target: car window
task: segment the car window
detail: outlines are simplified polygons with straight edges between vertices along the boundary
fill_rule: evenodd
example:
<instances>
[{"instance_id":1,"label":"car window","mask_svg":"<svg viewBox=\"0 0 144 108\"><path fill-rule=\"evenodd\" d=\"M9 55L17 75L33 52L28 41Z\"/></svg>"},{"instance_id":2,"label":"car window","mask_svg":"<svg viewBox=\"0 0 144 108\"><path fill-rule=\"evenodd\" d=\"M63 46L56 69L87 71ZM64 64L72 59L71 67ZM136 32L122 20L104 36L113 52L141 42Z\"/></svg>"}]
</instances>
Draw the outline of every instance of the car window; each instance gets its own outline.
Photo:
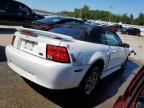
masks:
<instances>
[{"instance_id":1,"label":"car window","mask_svg":"<svg viewBox=\"0 0 144 108\"><path fill-rule=\"evenodd\" d=\"M144 88L139 97L143 98L144 100Z\"/></svg>"},{"instance_id":2,"label":"car window","mask_svg":"<svg viewBox=\"0 0 144 108\"><path fill-rule=\"evenodd\" d=\"M18 5L14 2L7 2L5 7L6 7L7 12L10 14L16 14L17 13Z\"/></svg>"},{"instance_id":3,"label":"car window","mask_svg":"<svg viewBox=\"0 0 144 108\"><path fill-rule=\"evenodd\" d=\"M121 40L116 33L111 32L113 31L107 30L105 32L105 38L108 45L113 46L120 46L122 44Z\"/></svg>"},{"instance_id":4,"label":"car window","mask_svg":"<svg viewBox=\"0 0 144 108\"><path fill-rule=\"evenodd\" d=\"M12 15L15 15L26 16L30 15L30 10L28 9L29 8L24 5L16 2L7 2L5 7L6 7L7 12Z\"/></svg>"},{"instance_id":5,"label":"car window","mask_svg":"<svg viewBox=\"0 0 144 108\"><path fill-rule=\"evenodd\" d=\"M106 40L105 33L103 29L101 29L100 33L101 31L101 35L99 37L99 43L101 44L105 44L106 45L107 44Z\"/></svg>"},{"instance_id":6,"label":"car window","mask_svg":"<svg viewBox=\"0 0 144 108\"><path fill-rule=\"evenodd\" d=\"M143 89L138 98L136 103L136 107L134 108L144 108L144 89Z\"/></svg>"},{"instance_id":7,"label":"car window","mask_svg":"<svg viewBox=\"0 0 144 108\"><path fill-rule=\"evenodd\" d=\"M83 40L83 38L84 38L86 34L84 30L79 28L72 28L60 27L56 27L58 28L53 28L48 31L52 32L57 33L70 36L76 39Z\"/></svg>"},{"instance_id":8,"label":"car window","mask_svg":"<svg viewBox=\"0 0 144 108\"><path fill-rule=\"evenodd\" d=\"M136 81L135 86L134 85L131 89L131 93L132 92L129 98L130 100L128 104L128 108L129 108L129 107L134 105L134 107L132 108L144 108L143 105L144 107L144 84L143 86L144 82L144 77L142 76L143 74L141 74L141 76L136 78L138 78L138 81ZM135 104L132 104L133 103ZM140 107L141 106L143 107Z\"/></svg>"},{"instance_id":9,"label":"car window","mask_svg":"<svg viewBox=\"0 0 144 108\"><path fill-rule=\"evenodd\" d=\"M18 6L17 13L18 15L29 16L31 13L29 8L23 5L19 4Z\"/></svg>"},{"instance_id":10,"label":"car window","mask_svg":"<svg viewBox=\"0 0 144 108\"><path fill-rule=\"evenodd\" d=\"M3 3L0 3L0 13L2 13L6 12L5 2L1 2Z\"/></svg>"},{"instance_id":11,"label":"car window","mask_svg":"<svg viewBox=\"0 0 144 108\"><path fill-rule=\"evenodd\" d=\"M91 29L93 30L89 30L89 35L88 35L86 40L84 41L86 41L94 43L98 43L99 41L100 31L97 29Z\"/></svg>"},{"instance_id":12,"label":"car window","mask_svg":"<svg viewBox=\"0 0 144 108\"><path fill-rule=\"evenodd\" d=\"M66 19L62 17L50 17L48 18L42 19L38 21L38 22L46 24L54 24L59 21Z\"/></svg>"}]
</instances>

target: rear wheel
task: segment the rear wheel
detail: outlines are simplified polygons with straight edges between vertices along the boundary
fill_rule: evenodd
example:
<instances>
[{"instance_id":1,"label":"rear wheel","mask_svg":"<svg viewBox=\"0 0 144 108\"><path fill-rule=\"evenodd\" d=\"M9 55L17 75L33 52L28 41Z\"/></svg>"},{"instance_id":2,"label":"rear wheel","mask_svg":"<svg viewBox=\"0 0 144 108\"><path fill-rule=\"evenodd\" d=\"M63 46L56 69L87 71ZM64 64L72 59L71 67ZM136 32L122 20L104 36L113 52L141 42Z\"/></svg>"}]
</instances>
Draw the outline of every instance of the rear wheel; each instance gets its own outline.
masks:
<instances>
[{"instance_id":1,"label":"rear wheel","mask_svg":"<svg viewBox=\"0 0 144 108\"><path fill-rule=\"evenodd\" d=\"M93 67L88 71L88 75L87 73L83 80L81 84L80 85L80 92L85 95L89 95L93 93L97 85L100 78L100 68L97 66Z\"/></svg>"}]
</instances>

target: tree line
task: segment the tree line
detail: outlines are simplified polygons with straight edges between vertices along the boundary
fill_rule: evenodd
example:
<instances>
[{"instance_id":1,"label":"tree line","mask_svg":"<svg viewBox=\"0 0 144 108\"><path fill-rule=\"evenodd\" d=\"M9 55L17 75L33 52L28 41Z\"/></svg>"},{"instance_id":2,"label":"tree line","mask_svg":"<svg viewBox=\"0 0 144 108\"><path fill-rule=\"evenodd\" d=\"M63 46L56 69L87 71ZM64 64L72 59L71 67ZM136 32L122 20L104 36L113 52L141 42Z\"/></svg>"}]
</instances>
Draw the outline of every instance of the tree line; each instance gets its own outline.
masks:
<instances>
[{"instance_id":1,"label":"tree line","mask_svg":"<svg viewBox=\"0 0 144 108\"><path fill-rule=\"evenodd\" d=\"M119 23L120 22L127 24L143 25L144 25L144 13L140 13L138 17L136 18L135 19L131 13L130 15L126 14L121 15L113 14L112 12L101 10L90 10L89 6L85 5L84 4L83 8L77 9L79 8L75 8L74 11L66 11L58 12L57 14L65 16L67 16L79 18L85 19L98 20L107 21Z\"/></svg>"}]
</instances>

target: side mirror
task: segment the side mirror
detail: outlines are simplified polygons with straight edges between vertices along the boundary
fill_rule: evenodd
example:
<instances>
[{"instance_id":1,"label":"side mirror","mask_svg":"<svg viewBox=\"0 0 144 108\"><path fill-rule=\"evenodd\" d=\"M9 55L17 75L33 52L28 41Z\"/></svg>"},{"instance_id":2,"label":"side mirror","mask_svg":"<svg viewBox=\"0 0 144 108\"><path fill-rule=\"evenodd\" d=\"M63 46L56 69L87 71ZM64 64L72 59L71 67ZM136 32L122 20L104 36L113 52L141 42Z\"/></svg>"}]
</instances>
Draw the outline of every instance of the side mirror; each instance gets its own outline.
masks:
<instances>
[{"instance_id":1,"label":"side mirror","mask_svg":"<svg viewBox=\"0 0 144 108\"><path fill-rule=\"evenodd\" d=\"M126 48L129 48L131 46L129 44L125 43L124 42L122 46Z\"/></svg>"}]
</instances>

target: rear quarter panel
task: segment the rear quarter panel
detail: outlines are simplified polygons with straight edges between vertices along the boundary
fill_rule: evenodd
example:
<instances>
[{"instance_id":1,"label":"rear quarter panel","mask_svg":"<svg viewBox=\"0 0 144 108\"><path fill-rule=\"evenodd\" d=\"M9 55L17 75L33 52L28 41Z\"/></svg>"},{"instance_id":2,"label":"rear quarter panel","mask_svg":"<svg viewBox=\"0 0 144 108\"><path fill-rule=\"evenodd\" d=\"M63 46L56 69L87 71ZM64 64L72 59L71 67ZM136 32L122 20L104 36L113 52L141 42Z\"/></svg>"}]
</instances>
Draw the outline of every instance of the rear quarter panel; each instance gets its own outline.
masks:
<instances>
[{"instance_id":1,"label":"rear quarter panel","mask_svg":"<svg viewBox=\"0 0 144 108\"><path fill-rule=\"evenodd\" d=\"M74 42L61 42L60 46L64 46L67 47L71 57L72 61L72 63L76 66L83 66L87 65L91 66L94 62L100 59L104 60L104 62L105 66L103 67L107 67L109 60L109 54L110 54L109 50L109 46L100 44L98 44L87 42L76 40L72 41Z\"/></svg>"}]
</instances>

